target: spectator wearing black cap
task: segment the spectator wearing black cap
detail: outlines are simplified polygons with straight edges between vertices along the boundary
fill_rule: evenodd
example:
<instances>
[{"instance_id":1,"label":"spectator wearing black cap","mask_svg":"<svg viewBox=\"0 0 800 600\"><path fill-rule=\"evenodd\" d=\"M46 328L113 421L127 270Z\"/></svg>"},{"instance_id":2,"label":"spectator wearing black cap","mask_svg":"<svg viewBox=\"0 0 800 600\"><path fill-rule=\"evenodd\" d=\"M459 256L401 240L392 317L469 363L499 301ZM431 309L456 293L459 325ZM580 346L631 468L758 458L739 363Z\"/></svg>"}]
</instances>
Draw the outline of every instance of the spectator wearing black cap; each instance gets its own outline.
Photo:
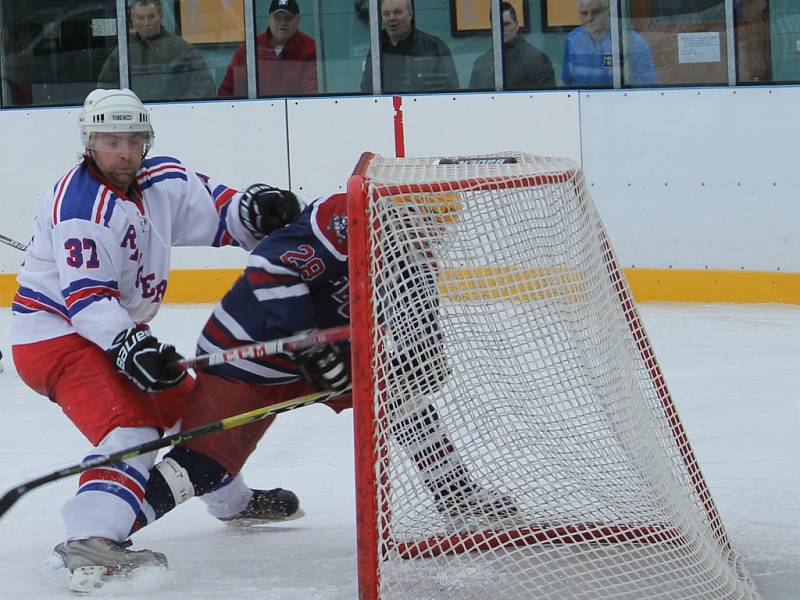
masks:
<instances>
[{"instance_id":1,"label":"spectator wearing black cap","mask_svg":"<svg viewBox=\"0 0 800 600\"><path fill-rule=\"evenodd\" d=\"M300 19L300 10L296 0L272 0L269 7L268 27L265 32L256 36L257 88L258 96L286 96L315 94L318 90L315 40L298 30ZM218 90L218 95L243 97L247 95L246 53L243 42L235 53Z\"/></svg>"}]
</instances>

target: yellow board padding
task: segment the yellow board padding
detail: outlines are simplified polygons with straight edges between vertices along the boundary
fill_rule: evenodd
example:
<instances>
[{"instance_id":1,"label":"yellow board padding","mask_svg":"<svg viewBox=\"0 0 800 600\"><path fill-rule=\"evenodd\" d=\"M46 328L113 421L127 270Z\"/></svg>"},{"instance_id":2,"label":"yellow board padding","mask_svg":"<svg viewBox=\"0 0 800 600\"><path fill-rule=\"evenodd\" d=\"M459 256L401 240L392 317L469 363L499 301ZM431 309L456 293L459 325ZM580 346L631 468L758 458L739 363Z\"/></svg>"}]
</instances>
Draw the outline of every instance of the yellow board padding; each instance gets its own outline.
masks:
<instances>
[{"instance_id":1,"label":"yellow board padding","mask_svg":"<svg viewBox=\"0 0 800 600\"><path fill-rule=\"evenodd\" d=\"M637 301L711 302L800 304L800 273L764 272L721 270L643 269L625 269L626 277ZM454 300L498 299L516 296L524 301L550 296L556 288L576 293L581 292L583 284L574 273L555 270L512 270L496 267L484 267L476 269L460 269L441 274L440 283L443 294ZM165 301L169 303L214 303L222 297L241 273L241 269L172 270ZM16 274L0 274L0 306L9 307L17 288Z\"/></svg>"},{"instance_id":2,"label":"yellow board padding","mask_svg":"<svg viewBox=\"0 0 800 600\"><path fill-rule=\"evenodd\" d=\"M626 277L637 301L641 302L652 301L700 302L768 303L800 304L800 273L718 270L650 269L636 268L625 270Z\"/></svg>"},{"instance_id":3,"label":"yellow board padding","mask_svg":"<svg viewBox=\"0 0 800 600\"><path fill-rule=\"evenodd\" d=\"M530 301L568 294L578 295L585 287L585 278L577 271L565 269L544 268L530 269L499 267L466 268L444 270L439 277L440 295L452 302L461 302L483 300L513 299L517 301Z\"/></svg>"},{"instance_id":4,"label":"yellow board padding","mask_svg":"<svg viewBox=\"0 0 800 600\"><path fill-rule=\"evenodd\" d=\"M222 298L242 272L242 269L200 269L196 270L171 270L165 301L169 303L214 303Z\"/></svg>"},{"instance_id":5,"label":"yellow board padding","mask_svg":"<svg viewBox=\"0 0 800 600\"><path fill-rule=\"evenodd\" d=\"M229 290L235 280L241 273L242 269L194 269L190 270L171 270L165 301L167 303L215 303ZM16 274L0 274L0 306L6 307L10 306L17 289Z\"/></svg>"},{"instance_id":6,"label":"yellow board padding","mask_svg":"<svg viewBox=\"0 0 800 600\"><path fill-rule=\"evenodd\" d=\"M450 223L456 221L462 211L464 203L462 194L458 191L447 192L402 194L392 197L392 201L400 204L409 203L420 207L428 213L437 221L441 223Z\"/></svg>"}]
</instances>

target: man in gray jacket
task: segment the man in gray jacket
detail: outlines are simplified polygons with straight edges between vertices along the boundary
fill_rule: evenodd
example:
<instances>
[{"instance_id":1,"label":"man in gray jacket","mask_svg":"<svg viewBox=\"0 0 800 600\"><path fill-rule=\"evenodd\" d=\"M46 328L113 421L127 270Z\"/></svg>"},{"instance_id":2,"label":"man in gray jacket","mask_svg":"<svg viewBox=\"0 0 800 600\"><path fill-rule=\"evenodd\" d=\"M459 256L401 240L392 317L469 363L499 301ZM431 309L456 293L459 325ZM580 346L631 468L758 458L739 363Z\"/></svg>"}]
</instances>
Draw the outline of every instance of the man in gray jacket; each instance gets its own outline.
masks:
<instances>
[{"instance_id":1,"label":"man in gray jacket","mask_svg":"<svg viewBox=\"0 0 800 600\"><path fill-rule=\"evenodd\" d=\"M444 41L437 37L416 29L413 20L414 12L410 0L382 0L381 7L382 30L380 34L382 81L383 92L421 92L454 90L459 86L457 73L450 49ZM372 74L371 51L368 51L360 89L365 92L372 92Z\"/></svg>"},{"instance_id":2,"label":"man in gray jacket","mask_svg":"<svg viewBox=\"0 0 800 600\"><path fill-rule=\"evenodd\" d=\"M548 56L530 44L523 36L519 35L519 28L516 10L509 2L501 2L501 8L503 28L503 51L504 89L509 90L521 89L556 88L553 66ZM475 60L470 81L470 89L495 89L493 56L492 48Z\"/></svg>"},{"instance_id":3,"label":"man in gray jacket","mask_svg":"<svg viewBox=\"0 0 800 600\"><path fill-rule=\"evenodd\" d=\"M200 52L185 40L167 31L162 27L163 11L161 0L131 0L130 5L131 21L134 31L129 37L128 54L130 69L130 86L143 101L199 99L216 97L216 87L210 72ZM119 52L116 48L105 62L98 80L98 87L105 88L119 87Z\"/></svg>"}]
</instances>

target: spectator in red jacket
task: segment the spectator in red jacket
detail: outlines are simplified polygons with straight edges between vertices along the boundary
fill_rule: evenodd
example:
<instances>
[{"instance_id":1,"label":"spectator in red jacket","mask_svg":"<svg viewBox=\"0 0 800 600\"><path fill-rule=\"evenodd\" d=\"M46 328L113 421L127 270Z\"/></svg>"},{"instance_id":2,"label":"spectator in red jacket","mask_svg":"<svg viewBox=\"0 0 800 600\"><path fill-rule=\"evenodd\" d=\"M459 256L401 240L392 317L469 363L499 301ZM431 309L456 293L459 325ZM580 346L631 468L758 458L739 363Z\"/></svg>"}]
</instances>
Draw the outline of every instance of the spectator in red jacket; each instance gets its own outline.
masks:
<instances>
[{"instance_id":1,"label":"spectator in red jacket","mask_svg":"<svg viewBox=\"0 0 800 600\"><path fill-rule=\"evenodd\" d=\"M258 96L286 96L314 94L318 91L315 41L309 36L299 31L300 11L297 0L272 0L269 9L268 31L256 36L257 82ZM245 45L243 42L235 53L218 90L218 96L247 96L247 82Z\"/></svg>"}]
</instances>

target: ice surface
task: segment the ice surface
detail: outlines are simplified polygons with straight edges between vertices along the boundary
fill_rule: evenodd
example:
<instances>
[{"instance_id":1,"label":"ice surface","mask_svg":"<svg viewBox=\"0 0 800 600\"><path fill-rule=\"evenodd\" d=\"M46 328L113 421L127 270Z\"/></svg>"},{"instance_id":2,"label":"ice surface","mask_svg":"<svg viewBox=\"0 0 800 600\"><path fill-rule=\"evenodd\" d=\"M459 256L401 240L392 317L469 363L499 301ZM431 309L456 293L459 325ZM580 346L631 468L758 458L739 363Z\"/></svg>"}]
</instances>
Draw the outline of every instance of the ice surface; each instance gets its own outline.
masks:
<instances>
[{"instance_id":1,"label":"ice surface","mask_svg":"<svg viewBox=\"0 0 800 600\"><path fill-rule=\"evenodd\" d=\"M773 305L715 305L651 303L639 307L683 422L729 534L765 600L796 600L800 589L800 404L800 307ZM194 499L134 537L135 545L165 552L171 561L169 572L146 572L127 582L108 586L90 597L160 600L352 600L357 597L356 578L351 412L337 414L323 406L312 406L280 416L244 470L249 484L260 487L284 486L297 492L307 516L299 520L269 527L237 529L210 518L201 502ZM0 442L0 493L16 484L79 461L89 447L56 406L25 387L13 369L9 344L10 310L0 308L0 342L5 370L0 376ZM75 489L76 477L35 489L22 498L0 521L0 599L75 599L67 590L64 572L49 570L43 564L63 534L59 508ZM157 337L173 343L186 355L193 355L195 339L211 306L166 306L152 325Z\"/></svg>"}]
</instances>

